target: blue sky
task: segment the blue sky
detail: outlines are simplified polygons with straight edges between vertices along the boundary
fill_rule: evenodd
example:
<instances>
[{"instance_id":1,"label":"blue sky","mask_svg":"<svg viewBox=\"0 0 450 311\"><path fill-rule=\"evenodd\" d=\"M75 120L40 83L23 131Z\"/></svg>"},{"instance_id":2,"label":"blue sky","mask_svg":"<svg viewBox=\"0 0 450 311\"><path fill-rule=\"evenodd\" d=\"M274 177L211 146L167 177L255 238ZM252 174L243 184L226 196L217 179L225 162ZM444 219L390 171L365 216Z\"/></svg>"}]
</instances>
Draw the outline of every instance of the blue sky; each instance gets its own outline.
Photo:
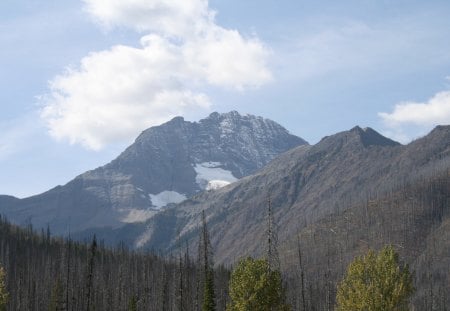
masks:
<instances>
[{"instance_id":1,"label":"blue sky","mask_svg":"<svg viewBox=\"0 0 450 311\"><path fill-rule=\"evenodd\" d=\"M450 124L450 1L373 1L211 0L138 0L128 1L68 0L64 1L2 0L0 7L0 193L23 197L39 193L66 182L82 172L104 164L113 159L145 128L165 121L176 115L184 115L187 120L198 120L213 111L225 112L231 110L263 116L277 121L293 133L315 144L321 137L358 125L371 127L392 138L405 143L427 133L436 124Z\"/></svg>"}]
</instances>

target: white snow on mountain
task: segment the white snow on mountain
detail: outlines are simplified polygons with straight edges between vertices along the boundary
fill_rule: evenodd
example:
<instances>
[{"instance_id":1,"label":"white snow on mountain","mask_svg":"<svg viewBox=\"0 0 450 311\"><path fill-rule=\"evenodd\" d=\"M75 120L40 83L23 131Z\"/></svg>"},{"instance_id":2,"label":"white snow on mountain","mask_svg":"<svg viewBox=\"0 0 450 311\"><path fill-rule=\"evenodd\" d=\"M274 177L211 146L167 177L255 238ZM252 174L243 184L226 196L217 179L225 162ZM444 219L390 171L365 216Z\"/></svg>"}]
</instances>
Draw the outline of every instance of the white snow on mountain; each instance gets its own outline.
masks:
<instances>
[{"instance_id":1,"label":"white snow on mountain","mask_svg":"<svg viewBox=\"0 0 450 311\"><path fill-rule=\"evenodd\" d=\"M209 190L213 190L227 185L237 180L237 178L233 175L231 171L225 170L219 166L223 165L219 162L202 162L204 163L195 164L194 169L197 174L196 178L196 182L200 187L202 189Z\"/></svg>"},{"instance_id":2,"label":"white snow on mountain","mask_svg":"<svg viewBox=\"0 0 450 311\"><path fill-rule=\"evenodd\" d=\"M230 182L221 180L212 180L210 181L209 181L205 189L205 190L209 191L210 190L215 190L223 187L230 184Z\"/></svg>"},{"instance_id":3,"label":"white snow on mountain","mask_svg":"<svg viewBox=\"0 0 450 311\"><path fill-rule=\"evenodd\" d=\"M149 194L150 198L151 198L152 206L157 209L159 209L171 203L179 203L183 201L187 198L186 196L175 191L164 191L157 194Z\"/></svg>"}]
</instances>

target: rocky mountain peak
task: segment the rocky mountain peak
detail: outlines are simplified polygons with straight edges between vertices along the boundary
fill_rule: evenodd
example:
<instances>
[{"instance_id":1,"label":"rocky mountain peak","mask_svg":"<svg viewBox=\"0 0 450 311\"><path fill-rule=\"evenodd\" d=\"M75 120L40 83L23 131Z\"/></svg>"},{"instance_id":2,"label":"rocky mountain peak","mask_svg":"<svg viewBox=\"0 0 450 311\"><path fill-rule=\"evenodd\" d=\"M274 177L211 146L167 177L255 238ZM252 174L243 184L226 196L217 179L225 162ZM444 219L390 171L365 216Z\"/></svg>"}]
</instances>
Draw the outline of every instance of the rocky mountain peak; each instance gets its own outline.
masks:
<instances>
[{"instance_id":1,"label":"rocky mountain peak","mask_svg":"<svg viewBox=\"0 0 450 311\"><path fill-rule=\"evenodd\" d=\"M371 128L363 128L356 126L351 129L329 136L325 136L321 141L312 147L308 153L308 157L311 161L315 161L319 159L327 159L327 160L340 158L341 160L353 158L358 154L362 155L368 152L374 147L380 148L385 147L391 147L400 146L400 144L390 139L383 136Z\"/></svg>"},{"instance_id":2,"label":"rocky mountain peak","mask_svg":"<svg viewBox=\"0 0 450 311\"><path fill-rule=\"evenodd\" d=\"M364 128L358 127L360 126L356 126L349 131L349 132L356 135L356 137L365 147L372 146L396 146L400 145L399 143L388 138L382 135L376 131L369 127Z\"/></svg>"},{"instance_id":3,"label":"rocky mountain peak","mask_svg":"<svg viewBox=\"0 0 450 311\"><path fill-rule=\"evenodd\" d=\"M429 135L427 135L428 137L439 136L450 136L450 125L438 125L431 131Z\"/></svg>"},{"instance_id":4,"label":"rocky mountain peak","mask_svg":"<svg viewBox=\"0 0 450 311\"><path fill-rule=\"evenodd\" d=\"M133 144L107 165L80 175L66 185L50 190L43 194L15 202L22 212L18 213L6 206L0 206L0 213L5 211L12 220L18 223L30 222L37 227L46 227L48 223L54 233L64 233L69 223L72 233L97 227L120 227L127 223L140 222L150 218L161 209L180 202L201 192L223 187L253 173L264 166L278 155L292 148L307 143L302 139L291 134L279 124L263 118L250 115L241 115L235 111L225 113L213 113L208 117L197 122L186 121L183 117L176 117L161 125L152 127L142 132Z\"/></svg>"}]
</instances>

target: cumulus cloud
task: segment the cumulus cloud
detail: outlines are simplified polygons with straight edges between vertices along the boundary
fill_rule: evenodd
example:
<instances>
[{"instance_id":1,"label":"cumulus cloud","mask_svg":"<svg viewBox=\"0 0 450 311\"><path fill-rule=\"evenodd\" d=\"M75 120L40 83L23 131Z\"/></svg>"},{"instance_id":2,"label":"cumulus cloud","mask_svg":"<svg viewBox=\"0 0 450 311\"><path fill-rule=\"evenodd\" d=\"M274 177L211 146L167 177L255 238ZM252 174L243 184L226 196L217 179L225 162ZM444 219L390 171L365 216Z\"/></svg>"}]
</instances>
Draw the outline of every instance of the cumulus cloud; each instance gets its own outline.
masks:
<instances>
[{"instance_id":1,"label":"cumulus cloud","mask_svg":"<svg viewBox=\"0 0 450 311\"><path fill-rule=\"evenodd\" d=\"M139 47L118 45L104 51L94 52L83 58L77 68L70 68L50 82L50 91L43 99L42 117L46 122L51 135L58 139L67 139L72 143L79 143L91 149L101 149L104 145L112 142L129 140L146 128L192 110L209 109L211 104L204 90L209 85L239 90L258 87L271 80L271 74L267 66L269 51L257 37L244 37L238 31L224 28L214 22L214 13L208 7L208 2L201 0L140 0L126 1L84 0L87 11L106 27L128 27L145 33L141 38Z\"/></svg>"},{"instance_id":2,"label":"cumulus cloud","mask_svg":"<svg viewBox=\"0 0 450 311\"><path fill-rule=\"evenodd\" d=\"M446 124L450 124L450 91L438 93L428 101L424 103L408 102L397 104L392 113L379 113L379 114L387 124L394 125L405 123L410 123L418 125L425 125Z\"/></svg>"},{"instance_id":3,"label":"cumulus cloud","mask_svg":"<svg viewBox=\"0 0 450 311\"><path fill-rule=\"evenodd\" d=\"M391 135L404 142L410 139L405 133L405 127L416 126L416 132L423 134L430 129L430 128L439 124L450 124L450 91L444 91L436 94L426 102L403 102L396 105L391 113L382 112L378 114L389 129Z\"/></svg>"}]
</instances>

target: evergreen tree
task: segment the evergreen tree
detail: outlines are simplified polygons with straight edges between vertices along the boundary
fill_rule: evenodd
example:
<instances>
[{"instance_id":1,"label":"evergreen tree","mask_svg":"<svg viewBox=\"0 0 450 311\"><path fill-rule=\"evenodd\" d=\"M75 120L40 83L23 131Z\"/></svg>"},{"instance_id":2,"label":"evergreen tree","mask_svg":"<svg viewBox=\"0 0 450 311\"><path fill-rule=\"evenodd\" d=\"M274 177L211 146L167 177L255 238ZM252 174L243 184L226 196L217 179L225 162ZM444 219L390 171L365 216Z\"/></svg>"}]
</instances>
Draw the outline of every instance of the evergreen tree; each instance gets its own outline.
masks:
<instances>
[{"instance_id":1,"label":"evergreen tree","mask_svg":"<svg viewBox=\"0 0 450 311\"><path fill-rule=\"evenodd\" d=\"M3 267L0 266L0 311L2 311L6 310L6 308L9 296L6 288L5 281L6 274L3 268Z\"/></svg>"},{"instance_id":2,"label":"evergreen tree","mask_svg":"<svg viewBox=\"0 0 450 311\"><path fill-rule=\"evenodd\" d=\"M227 311L273 311L290 310L290 307L284 303L284 297L282 285L282 280L280 272L271 270L268 260L264 259L255 260L249 257L240 261L232 272L229 289L231 302L227 307Z\"/></svg>"},{"instance_id":3,"label":"evergreen tree","mask_svg":"<svg viewBox=\"0 0 450 311\"><path fill-rule=\"evenodd\" d=\"M135 295L133 295L130 299L128 306L128 311L137 311L137 299Z\"/></svg>"},{"instance_id":4,"label":"evergreen tree","mask_svg":"<svg viewBox=\"0 0 450 311\"><path fill-rule=\"evenodd\" d=\"M338 286L337 297L337 311L344 311L350 310L354 311L360 310L369 311L394 311L408 310L408 300L414 291L412 277L407 266L400 268L398 256L392 246L386 246L377 254L371 249L365 256L356 258L349 266L346 274L344 278Z\"/></svg>"},{"instance_id":5,"label":"evergreen tree","mask_svg":"<svg viewBox=\"0 0 450 311\"><path fill-rule=\"evenodd\" d=\"M205 214L203 210L202 215L202 229L200 242L201 242L202 259L203 269L204 283L202 311L214 311L216 308L215 299L214 280L214 276L212 255L211 242L210 244L209 233L207 227Z\"/></svg>"},{"instance_id":6,"label":"evergreen tree","mask_svg":"<svg viewBox=\"0 0 450 311\"><path fill-rule=\"evenodd\" d=\"M212 269L208 269L207 274L206 272L206 277L204 289L204 295L203 300L202 311L211 311L216 309L215 299L214 282L214 272Z\"/></svg>"},{"instance_id":7,"label":"evergreen tree","mask_svg":"<svg viewBox=\"0 0 450 311\"><path fill-rule=\"evenodd\" d=\"M57 279L52 289L50 303L49 307L49 311L55 311L64 310L63 303L63 298L64 292L61 283L62 282L58 279Z\"/></svg>"}]
</instances>

